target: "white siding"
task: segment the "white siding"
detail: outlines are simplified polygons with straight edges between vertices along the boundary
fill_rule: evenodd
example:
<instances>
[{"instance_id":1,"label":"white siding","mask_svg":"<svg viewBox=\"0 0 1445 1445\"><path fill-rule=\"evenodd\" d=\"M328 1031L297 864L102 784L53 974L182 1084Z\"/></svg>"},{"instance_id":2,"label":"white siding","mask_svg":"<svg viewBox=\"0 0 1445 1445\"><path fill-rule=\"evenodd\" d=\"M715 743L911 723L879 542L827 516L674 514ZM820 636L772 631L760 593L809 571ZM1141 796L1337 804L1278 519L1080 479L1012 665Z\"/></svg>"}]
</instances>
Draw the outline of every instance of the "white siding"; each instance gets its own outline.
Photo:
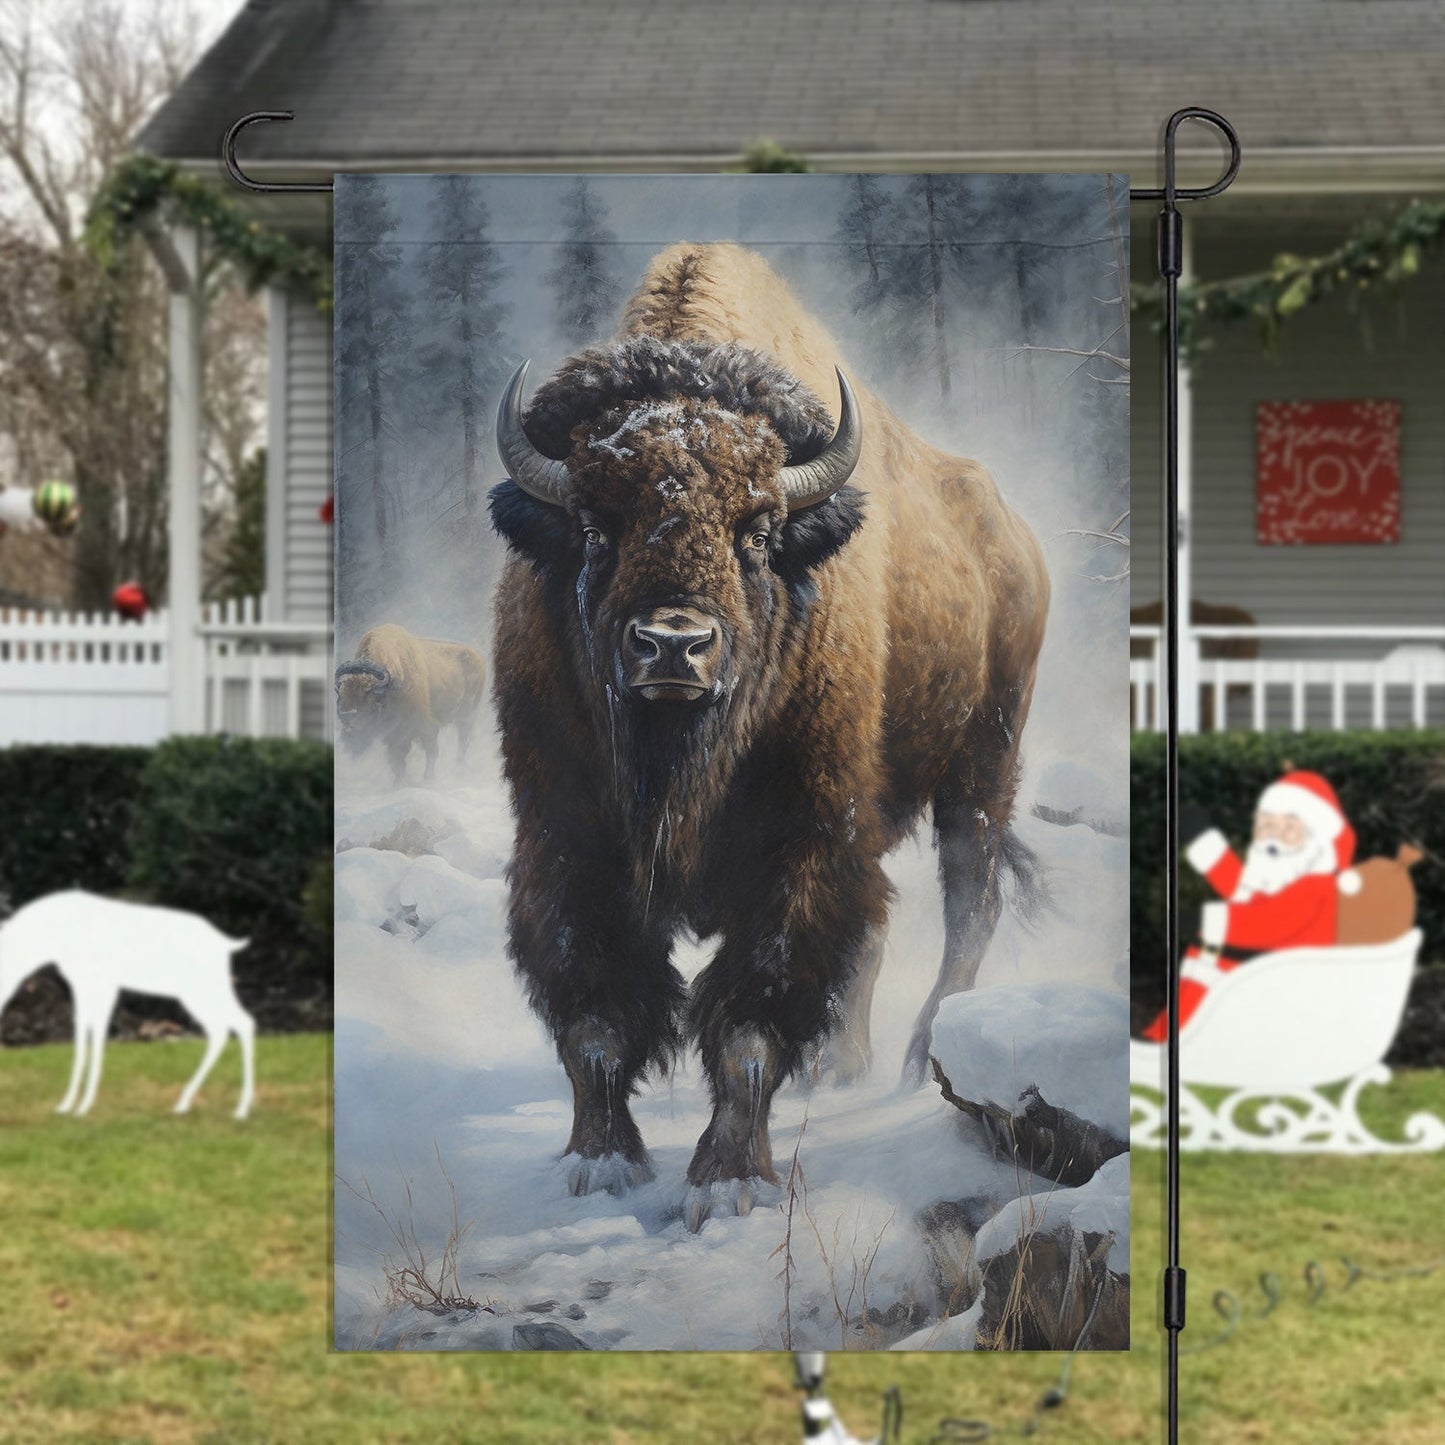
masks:
<instances>
[{"instance_id":1,"label":"white siding","mask_svg":"<svg viewBox=\"0 0 1445 1445\"><path fill-rule=\"evenodd\" d=\"M1194 598L1244 608L1261 624L1445 625L1445 409L1440 380L1445 371L1445 275L1437 262L1428 262L1415 281L1376 297L1332 298L1307 308L1284 325L1274 355L1264 352L1258 329L1247 322L1209 328L1213 345L1200 357L1194 378L1193 542ZM1262 546L1255 542L1255 405L1266 399L1394 398L1402 403L1402 540L1398 545ZM1159 598L1160 390L1154 336L1140 333L1134 344L1132 602L1137 605ZM1186 220L1195 230L1196 267L1206 279L1262 270L1278 251L1316 254L1332 247L1345 232L1312 221L1272 226L1211 222L1196 210ZM1136 280L1146 280L1154 259L1151 235L1135 234ZM1404 202L1381 196L1370 209L1384 214Z\"/></svg>"},{"instance_id":2,"label":"white siding","mask_svg":"<svg viewBox=\"0 0 1445 1445\"><path fill-rule=\"evenodd\" d=\"M267 584L275 621L327 621L331 618L331 554L333 531L317 514L332 489L332 321L307 298L272 290L270 358L272 370L269 447Z\"/></svg>"}]
</instances>

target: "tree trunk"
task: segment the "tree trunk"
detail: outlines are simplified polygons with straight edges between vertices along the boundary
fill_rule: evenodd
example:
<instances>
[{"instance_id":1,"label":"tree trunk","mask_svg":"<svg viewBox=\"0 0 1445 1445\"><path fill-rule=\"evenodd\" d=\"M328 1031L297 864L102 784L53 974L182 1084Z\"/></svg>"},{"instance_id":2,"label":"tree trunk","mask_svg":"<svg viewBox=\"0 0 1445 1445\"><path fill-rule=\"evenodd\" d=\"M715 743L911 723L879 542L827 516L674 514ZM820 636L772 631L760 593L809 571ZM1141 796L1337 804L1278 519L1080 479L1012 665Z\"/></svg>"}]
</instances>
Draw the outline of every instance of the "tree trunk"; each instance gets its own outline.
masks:
<instances>
[{"instance_id":1,"label":"tree trunk","mask_svg":"<svg viewBox=\"0 0 1445 1445\"><path fill-rule=\"evenodd\" d=\"M1022 1111L1011 1111L993 1103L979 1103L957 1096L937 1059L931 1058L934 1079L939 1083L944 1099L980 1125L996 1154L1015 1160L1026 1169L1070 1188L1088 1182L1102 1165L1128 1149L1127 1142L1064 1109L1049 1105L1032 1083L1021 1093Z\"/></svg>"},{"instance_id":2,"label":"tree trunk","mask_svg":"<svg viewBox=\"0 0 1445 1445\"><path fill-rule=\"evenodd\" d=\"M460 328L462 348L461 387L464 489L463 513L469 536L474 535L478 506L478 441L477 436L475 366L472 342L471 302L470 285L465 279L462 287Z\"/></svg>"},{"instance_id":3,"label":"tree trunk","mask_svg":"<svg viewBox=\"0 0 1445 1445\"><path fill-rule=\"evenodd\" d=\"M943 290L942 262L936 232L934 185L932 176L926 178L924 191L927 222L927 240L929 259L932 312L941 400L947 401L951 395L951 370L948 350L946 312Z\"/></svg>"},{"instance_id":4,"label":"tree trunk","mask_svg":"<svg viewBox=\"0 0 1445 1445\"><path fill-rule=\"evenodd\" d=\"M108 611L117 581L118 539L115 526L114 497L108 484L77 456L74 460L74 482L82 519L76 535L74 559L74 606L83 613Z\"/></svg>"}]
</instances>

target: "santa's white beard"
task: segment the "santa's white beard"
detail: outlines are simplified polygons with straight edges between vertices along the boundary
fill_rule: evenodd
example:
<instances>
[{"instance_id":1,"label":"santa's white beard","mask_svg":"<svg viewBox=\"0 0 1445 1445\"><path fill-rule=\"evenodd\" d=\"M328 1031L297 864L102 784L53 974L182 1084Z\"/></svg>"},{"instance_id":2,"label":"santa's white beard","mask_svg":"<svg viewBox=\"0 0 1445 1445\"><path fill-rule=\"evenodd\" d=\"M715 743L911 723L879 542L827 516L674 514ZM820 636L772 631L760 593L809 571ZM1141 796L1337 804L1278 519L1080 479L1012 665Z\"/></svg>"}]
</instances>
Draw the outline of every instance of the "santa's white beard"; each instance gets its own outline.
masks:
<instances>
[{"instance_id":1,"label":"santa's white beard","mask_svg":"<svg viewBox=\"0 0 1445 1445\"><path fill-rule=\"evenodd\" d=\"M1278 842L1266 839L1251 843L1246 853L1239 889L1240 893L1271 895L1309 875L1326 871L1324 855L1326 847L1310 842L1296 849L1288 849Z\"/></svg>"}]
</instances>

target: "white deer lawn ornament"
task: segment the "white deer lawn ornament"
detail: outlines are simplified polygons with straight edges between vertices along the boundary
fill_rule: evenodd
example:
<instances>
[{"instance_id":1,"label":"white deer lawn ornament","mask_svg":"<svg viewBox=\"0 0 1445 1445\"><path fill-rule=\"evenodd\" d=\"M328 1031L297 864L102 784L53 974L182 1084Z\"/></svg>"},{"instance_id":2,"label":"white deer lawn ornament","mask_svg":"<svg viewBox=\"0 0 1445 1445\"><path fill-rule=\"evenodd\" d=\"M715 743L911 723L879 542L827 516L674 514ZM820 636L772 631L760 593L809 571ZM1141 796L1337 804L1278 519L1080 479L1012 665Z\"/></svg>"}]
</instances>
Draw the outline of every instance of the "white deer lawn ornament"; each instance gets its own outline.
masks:
<instances>
[{"instance_id":1,"label":"white deer lawn ornament","mask_svg":"<svg viewBox=\"0 0 1445 1445\"><path fill-rule=\"evenodd\" d=\"M254 1021L237 1000L231 981L231 955L246 946L246 940L231 939L198 915L166 908L112 900L78 890L54 893L25 905L0 927L0 1013L29 974L52 962L72 990L75 1021L75 1055L69 1087L56 1112L84 1115L93 1103L100 1080L103 1050L120 990L174 998L188 1011L208 1039L201 1064L180 1095L174 1112L186 1113L233 1031L243 1052L243 1085L234 1117L246 1117L254 1094Z\"/></svg>"}]
</instances>

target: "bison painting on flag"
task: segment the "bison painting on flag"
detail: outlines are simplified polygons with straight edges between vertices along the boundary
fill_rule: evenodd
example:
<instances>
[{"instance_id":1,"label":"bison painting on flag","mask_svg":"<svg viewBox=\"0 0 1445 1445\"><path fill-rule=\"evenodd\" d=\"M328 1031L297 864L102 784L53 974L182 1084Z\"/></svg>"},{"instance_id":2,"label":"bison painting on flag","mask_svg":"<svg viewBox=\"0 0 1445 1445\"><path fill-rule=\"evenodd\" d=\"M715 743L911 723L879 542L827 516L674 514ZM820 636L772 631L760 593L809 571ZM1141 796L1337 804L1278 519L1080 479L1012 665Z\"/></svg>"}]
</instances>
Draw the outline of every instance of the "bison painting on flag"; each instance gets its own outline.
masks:
<instances>
[{"instance_id":1,"label":"bison painting on flag","mask_svg":"<svg viewBox=\"0 0 1445 1445\"><path fill-rule=\"evenodd\" d=\"M1108 1349L1128 1346L1128 271L1125 178L1113 175L775 177L338 177L336 200L337 847L336 866L336 1333L343 1349Z\"/></svg>"}]
</instances>

